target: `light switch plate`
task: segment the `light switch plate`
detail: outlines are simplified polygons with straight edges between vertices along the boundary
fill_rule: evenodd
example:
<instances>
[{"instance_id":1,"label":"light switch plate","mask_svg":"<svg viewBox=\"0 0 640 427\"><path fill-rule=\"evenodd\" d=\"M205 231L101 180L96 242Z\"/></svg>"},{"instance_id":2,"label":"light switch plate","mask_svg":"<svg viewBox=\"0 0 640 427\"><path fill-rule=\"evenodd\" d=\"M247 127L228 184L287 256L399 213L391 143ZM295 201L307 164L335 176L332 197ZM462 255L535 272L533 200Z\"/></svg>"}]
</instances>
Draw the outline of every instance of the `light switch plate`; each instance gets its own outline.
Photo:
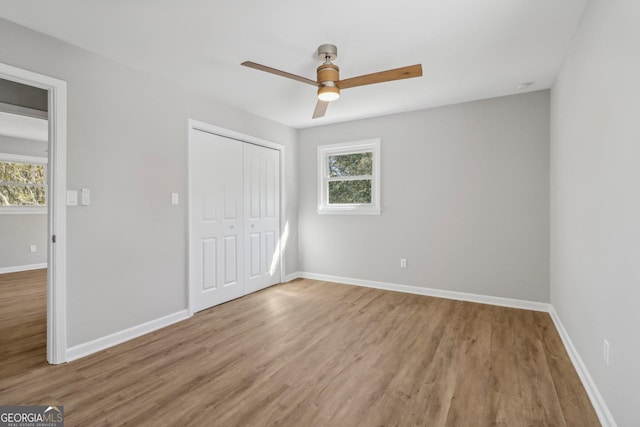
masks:
<instances>
[{"instance_id":1,"label":"light switch plate","mask_svg":"<svg viewBox=\"0 0 640 427\"><path fill-rule=\"evenodd\" d=\"M171 205L178 205L179 203L179 193L171 193Z\"/></svg>"},{"instance_id":2,"label":"light switch plate","mask_svg":"<svg viewBox=\"0 0 640 427\"><path fill-rule=\"evenodd\" d=\"M67 206L77 206L78 204L78 192L74 190L67 190Z\"/></svg>"}]
</instances>

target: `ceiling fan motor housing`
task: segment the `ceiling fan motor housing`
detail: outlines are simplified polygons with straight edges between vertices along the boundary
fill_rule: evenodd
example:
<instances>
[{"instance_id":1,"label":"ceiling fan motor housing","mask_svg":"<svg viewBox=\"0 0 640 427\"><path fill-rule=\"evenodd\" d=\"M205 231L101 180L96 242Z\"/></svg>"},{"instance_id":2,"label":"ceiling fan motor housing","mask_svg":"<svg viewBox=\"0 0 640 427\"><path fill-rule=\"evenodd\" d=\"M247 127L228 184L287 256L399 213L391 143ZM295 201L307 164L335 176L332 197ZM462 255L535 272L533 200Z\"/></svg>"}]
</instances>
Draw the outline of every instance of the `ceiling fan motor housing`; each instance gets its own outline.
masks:
<instances>
[{"instance_id":1,"label":"ceiling fan motor housing","mask_svg":"<svg viewBox=\"0 0 640 427\"><path fill-rule=\"evenodd\" d=\"M318 93L318 99L325 101L332 101L338 99L340 95L340 91L336 84L339 79L339 67L328 62L321 65L317 68L317 80L319 84Z\"/></svg>"},{"instance_id":2,"label":"ceiling fan motor housing","mask_svg":"<svg viewBox=\"0 0 640 427\"><path fill-rule=\"evenodd\" d=\"M324 63L317 68L317 82L323 84L329 82L335 82L339 81L339 67L333 64L329 63Z\"/></svg>"}]
</instances>

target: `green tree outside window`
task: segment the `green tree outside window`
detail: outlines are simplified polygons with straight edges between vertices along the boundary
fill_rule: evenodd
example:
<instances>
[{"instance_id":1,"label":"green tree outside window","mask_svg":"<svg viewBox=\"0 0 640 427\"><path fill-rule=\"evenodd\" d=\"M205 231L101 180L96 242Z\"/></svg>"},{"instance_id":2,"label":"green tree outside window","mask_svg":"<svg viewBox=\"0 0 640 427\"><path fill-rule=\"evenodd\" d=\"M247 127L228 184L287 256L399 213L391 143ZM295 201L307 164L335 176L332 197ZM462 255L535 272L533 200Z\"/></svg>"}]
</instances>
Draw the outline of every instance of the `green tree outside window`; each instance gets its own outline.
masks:
<instances>
[{"instance_id":1,"label":"green tree outside window","mask_svg":"<svg viewBox=\"0 0 640 427\"><path fill-rule=\"evenodd\" d=\"M0 206L7 206L24 207L28 206L41 207L46 206L46 168L44 164L35 164L0 161Z\"/></svg>"},{"instance_id":2,"label":"green tree outside window","mask_svg":"<svg viewBox=\"0 0 640 427\"><path fill-rule=\"evenodd\" d=\"M361 152L359 153L332 155L328 156L328 169L329 173L328 192L328 202L331 204L370 204L372 201L372 194L373 156L373 152Z\"/></svg>"}]
</instances>

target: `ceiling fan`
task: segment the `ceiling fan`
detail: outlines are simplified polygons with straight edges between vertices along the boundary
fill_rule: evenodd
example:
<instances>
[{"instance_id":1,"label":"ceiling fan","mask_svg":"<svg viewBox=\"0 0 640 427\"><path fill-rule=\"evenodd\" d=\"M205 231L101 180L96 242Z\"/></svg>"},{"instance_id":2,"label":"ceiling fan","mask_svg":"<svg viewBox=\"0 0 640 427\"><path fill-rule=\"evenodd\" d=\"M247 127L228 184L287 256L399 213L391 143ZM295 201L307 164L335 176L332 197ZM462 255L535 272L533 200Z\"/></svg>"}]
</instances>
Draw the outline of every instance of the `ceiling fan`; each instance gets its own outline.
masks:
<instances>
[{"instance_id":1,"label":"ceiling fan","mask_svg":"<svg viewBox=\"0 0 640 427\"><path fill-rule=\"evenodd\" d=\"M337 58L337 46L330 44L323 44L318 49L318 58L323 62L317 69L317 81L249 61L245 61L241 65L295 80L318 87L317 92L318 99L312 119L323 117L330 102L336 100L340 97L340 90L360 86L422 76L422 68L420 64L364 75L343 80L339 79L339 67L331 62Z\"/></svg>"}]
</instances>

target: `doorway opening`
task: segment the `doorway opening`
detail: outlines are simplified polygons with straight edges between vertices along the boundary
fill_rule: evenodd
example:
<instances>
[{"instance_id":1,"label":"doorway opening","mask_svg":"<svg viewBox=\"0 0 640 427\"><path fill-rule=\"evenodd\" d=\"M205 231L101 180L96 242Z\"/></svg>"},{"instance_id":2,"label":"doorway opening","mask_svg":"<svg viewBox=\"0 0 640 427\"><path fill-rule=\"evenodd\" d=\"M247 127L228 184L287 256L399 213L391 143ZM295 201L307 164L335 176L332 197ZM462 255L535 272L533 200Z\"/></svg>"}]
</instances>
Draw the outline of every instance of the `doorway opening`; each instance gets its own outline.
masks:
<instances>
[{"instance_id":1,"label":"doorway opening","mask_svg":"<svg viewBox=\"0 0 640 427\"><path fill-rule=\"evenodd\" d=\"M2 209L18 211L33 207L32 214L40 208L40 215L46 215L46 224L41 225L47 232L41 243L28 243L29 254L38 254L38 245L42 254L46 253L45 262L40 259L31 264L22 264L23 271L36 273L26 276L25 282L36 288L42 280L46 280L46 297L44 303L46 307L46 360L53 365L66 362L66 146L66 82L5 64L0 63L0 90L6 95L5 102L0 100L0 111L7 117L19 120L30 119L32 123L44 122L46 134L45 143L46 151L35 144L32 149L45 151L39 155L16 154L6 156L5 163L14 174L14 178L3 185L3 204ZM11 146L28 151L25 141L5 141L4 151L9 151ZM15 89L30 94L31 104L22 105L25 97L15 96ZM18 285L16 298L29 288L27 284ZM0 214L0 220L6 224L10 214ZM46 266L46 273L41 270L38 275L38 267ZM18 328L16 334L29 333ZM2 339L12 340L18 337L6 337ZM11 313L8 309L2 313Z\"/></svg>"},{"instance_id":2,"label":"doorway opening","mask_svg":"<svg viewBox=\"0 0 640 427\"><path fill-rule=\"evenodd\" d=\"M0 78L0 236L0 357L0 379L26 372L46 363L46 296L47 274L47 207L48 119L48 94L47 90Z\"/></svg>"}]
</instances>

